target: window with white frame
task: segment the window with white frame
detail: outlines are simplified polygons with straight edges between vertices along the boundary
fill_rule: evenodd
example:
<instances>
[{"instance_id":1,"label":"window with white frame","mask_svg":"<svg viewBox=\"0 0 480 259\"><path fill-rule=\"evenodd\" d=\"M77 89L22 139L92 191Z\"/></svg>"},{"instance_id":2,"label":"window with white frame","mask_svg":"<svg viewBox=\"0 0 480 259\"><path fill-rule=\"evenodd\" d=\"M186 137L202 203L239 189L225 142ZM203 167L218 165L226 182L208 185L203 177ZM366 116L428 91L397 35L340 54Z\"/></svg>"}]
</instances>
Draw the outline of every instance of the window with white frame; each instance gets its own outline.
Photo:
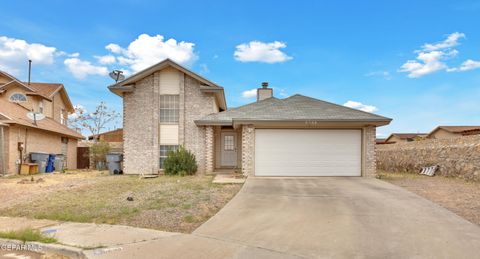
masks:
<instances>
[{"instance_id":1,"label":"window with white frame","mask_svg":"<svg viewBox=\"0 0 480 259\"><path fill-rule=\"evenodd\" d=\"M179 95L161 95L160 98L160 123L172 123L170 124L178 123L179 119Z\"/></svg>"},{"instance_id":2,"label":"window with white frame","mask_svg":"<svg viewBox=\"0 0 480 259\"><path fill-rule=\"evenodd\" d=\"M160 159L159 163L160 169L163 169L164 162L167 157L169 151L175 151L178 149L178 145L160 145Z\"/></svg>"},{"instance_id":3,"label":"window with white frame","mask_svg":"<svg viewBox=\"0 0 480 259\"><path fill-rule=\"evenodd\" d=\"M13 102L19 103L20 102L26 102L27 100L27 98L25 94L21 93L13 93L9 98L10 101Z\"/></svg>"}]
</instances>

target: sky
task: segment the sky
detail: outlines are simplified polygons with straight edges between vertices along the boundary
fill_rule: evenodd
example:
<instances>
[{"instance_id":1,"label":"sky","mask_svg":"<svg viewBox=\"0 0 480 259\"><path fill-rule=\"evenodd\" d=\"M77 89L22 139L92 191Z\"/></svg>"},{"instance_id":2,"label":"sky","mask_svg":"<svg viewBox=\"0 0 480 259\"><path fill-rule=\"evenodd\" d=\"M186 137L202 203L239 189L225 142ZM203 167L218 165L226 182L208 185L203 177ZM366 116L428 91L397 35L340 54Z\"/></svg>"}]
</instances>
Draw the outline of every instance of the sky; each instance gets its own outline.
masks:
<instances>
[{"instance_id":1,"label":"sky","mask_svg":"<svg viewBox=\"0 0 480 259\"><path fill-rule=\"evenodd\" d=\"M122 99L106 89L113 81L107 74L115 68L124 71L127 76L168 57L224 87L228 106L235 107L255 101L254 90L267 80L274 89L274 95L281 99L297 93L393 118L392 124L377 129L377 136L384 137L393 132L428 132L438 125L480 125L480 1L470 0L448 1L205 1L28 1L3 1L0 12L0 69L26 81L28 59L32 59L32 81L64 83L74 105L81 105L91 112L100 101L105 101L109 107L122 112Z\"/></svg>"}]
</instances>

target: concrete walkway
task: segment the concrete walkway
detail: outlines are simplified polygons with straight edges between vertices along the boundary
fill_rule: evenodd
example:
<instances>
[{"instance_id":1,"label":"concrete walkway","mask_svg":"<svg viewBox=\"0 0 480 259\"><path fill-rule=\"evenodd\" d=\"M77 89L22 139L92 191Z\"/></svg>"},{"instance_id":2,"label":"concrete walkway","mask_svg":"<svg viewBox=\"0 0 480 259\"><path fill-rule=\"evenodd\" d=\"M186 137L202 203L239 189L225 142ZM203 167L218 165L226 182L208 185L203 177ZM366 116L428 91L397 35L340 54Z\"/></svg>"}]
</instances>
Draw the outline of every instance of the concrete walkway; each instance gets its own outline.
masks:
<instances>
[{"instance_id":1,"label":"concrete walkway","mask_svg":"<svg viewBox=\"0 0 480 259\"><path fill-rule=\"evenodd\" d=\"M124 226L77 223L64 223L32 220L30 225L37 227L46 233L52 234L63 244L76 249L82 248L82 254L89 258L353 258L477 258L480 250L480 228L445 209L401 188L376 179L352 178L249 178L240 192L217 214L191 234L172 233ZM29 219L0 218L0 226L19 223L23 226L28 225Z\"/></svg>"}]
</instances>

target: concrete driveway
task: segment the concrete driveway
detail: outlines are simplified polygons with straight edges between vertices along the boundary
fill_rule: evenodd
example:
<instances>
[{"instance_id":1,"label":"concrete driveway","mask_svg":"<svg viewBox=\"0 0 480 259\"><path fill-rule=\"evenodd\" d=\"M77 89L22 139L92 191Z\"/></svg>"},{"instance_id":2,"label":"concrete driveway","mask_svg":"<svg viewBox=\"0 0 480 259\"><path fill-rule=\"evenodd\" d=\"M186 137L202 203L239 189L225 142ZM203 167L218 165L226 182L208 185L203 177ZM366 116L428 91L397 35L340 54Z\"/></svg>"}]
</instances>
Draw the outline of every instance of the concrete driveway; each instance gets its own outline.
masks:
<instances>
[{"instance_id":1,"label":"concrete driveway","mask_svg":"<svg viewBox=\"0 0 480 259\"><path fill-rule=\"evenodd\" d=\"M480 228L449 211L408 191L377 179L349 178L249 178L243 188L232 201L217 214L193 233L194 236L234 243L254 247L288 256L315 258L478 258L480 249Z\"/></svg>"}]
</instances>

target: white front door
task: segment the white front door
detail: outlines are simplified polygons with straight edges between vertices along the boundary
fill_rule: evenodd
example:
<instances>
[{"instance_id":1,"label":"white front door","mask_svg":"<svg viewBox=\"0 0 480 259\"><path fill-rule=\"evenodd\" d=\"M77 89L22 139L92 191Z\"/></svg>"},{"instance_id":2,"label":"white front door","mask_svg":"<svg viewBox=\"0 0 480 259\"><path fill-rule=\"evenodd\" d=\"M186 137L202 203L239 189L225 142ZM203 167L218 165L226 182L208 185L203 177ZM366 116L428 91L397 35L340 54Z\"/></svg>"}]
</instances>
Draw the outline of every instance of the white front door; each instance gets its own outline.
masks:
<instances>
[{"instance_id":1,"label":"white front door","mask_svg":"<svg viewBox=\"0 0 480 259\"><path fill-rule=\"evenodd\" d=\"M361 159L362 155L361 148L361 130L353 129L336 130L292 129L255 129L255 176L361 176Z\"/></svg>"},{"instance_id":2,"label":"white front door","mask_svg":"<svg viewBox=\"0 0 480 259\"><path fill-rule=\"evenodd\" d=\"M221 166L232 167L238 166L237 165L237 152L236 133L234 132L222 132L221 135Z\"/></svg>"}]
</instances>

